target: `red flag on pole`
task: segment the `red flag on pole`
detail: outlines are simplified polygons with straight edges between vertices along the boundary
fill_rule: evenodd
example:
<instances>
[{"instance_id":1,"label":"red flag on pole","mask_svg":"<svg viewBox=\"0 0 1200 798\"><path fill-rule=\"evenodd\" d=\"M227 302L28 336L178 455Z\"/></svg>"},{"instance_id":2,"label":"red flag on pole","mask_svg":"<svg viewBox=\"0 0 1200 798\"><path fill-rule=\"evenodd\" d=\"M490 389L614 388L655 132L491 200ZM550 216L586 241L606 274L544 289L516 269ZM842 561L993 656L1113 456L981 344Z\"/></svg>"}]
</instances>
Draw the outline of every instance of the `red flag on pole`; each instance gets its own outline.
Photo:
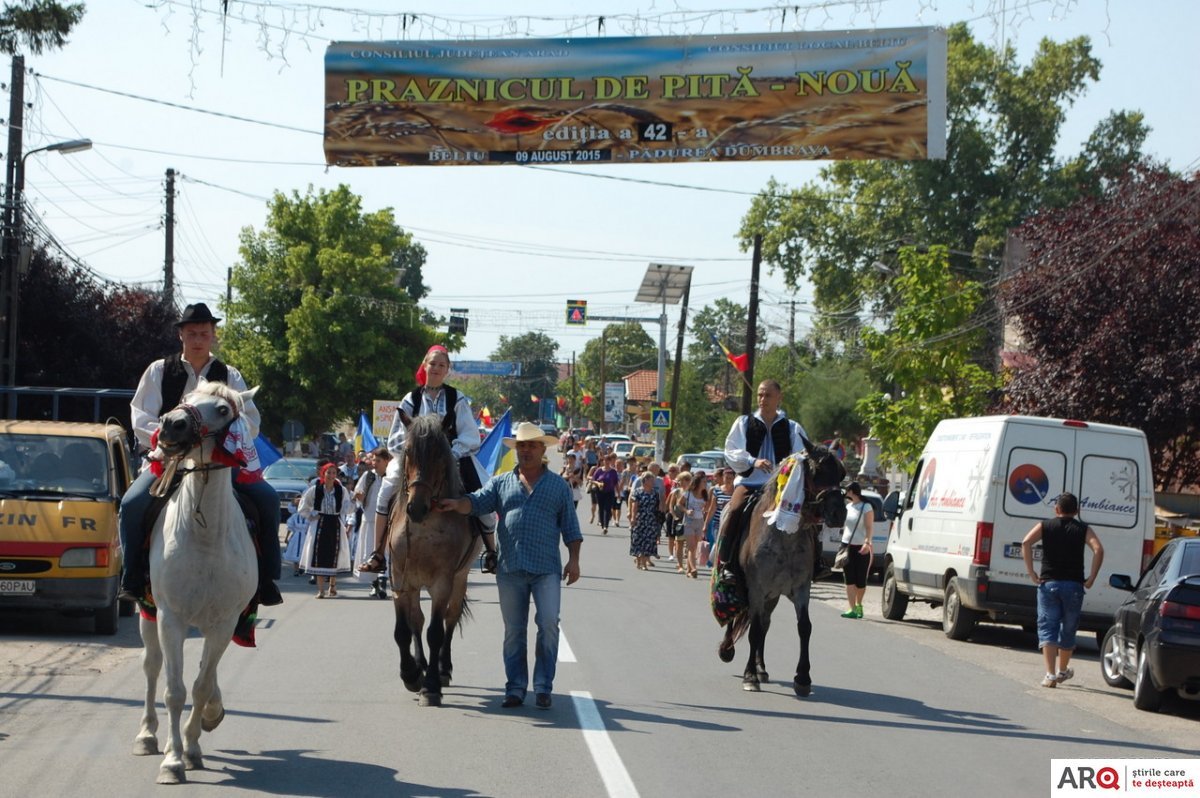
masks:
<instances>
[{"instance_id":1,"label":"red flag on pole","mask_svg":"<svg viewBox=\"0 0 1200 798\"><path fill-rule=\"evenodd\" d=\"M715 335L711 335L712 339L723 352L728 362L739 372L746 372L748 368L748 353L738 355L734 355L722 342L717 339Z\"/></svg>"}]
</instances>

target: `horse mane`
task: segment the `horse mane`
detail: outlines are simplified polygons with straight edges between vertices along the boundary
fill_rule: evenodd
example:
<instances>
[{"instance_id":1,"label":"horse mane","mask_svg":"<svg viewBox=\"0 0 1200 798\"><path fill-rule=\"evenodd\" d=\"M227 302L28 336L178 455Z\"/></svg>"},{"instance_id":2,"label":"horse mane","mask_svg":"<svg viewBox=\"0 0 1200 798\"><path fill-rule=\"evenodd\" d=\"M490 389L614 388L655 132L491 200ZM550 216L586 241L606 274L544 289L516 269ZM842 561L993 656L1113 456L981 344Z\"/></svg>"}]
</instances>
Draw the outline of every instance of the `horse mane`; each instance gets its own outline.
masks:
<instances>
[{"instance_id":1,"label":"horse mane","mask_svg":"<svg viewBox=\"0 0 1200 798\"><path fill-rule=\"evenodd\" d=\"M244 404L241 394L224 383L215 381L209 381L200 386L189 394L185 399L195 395L212 396L226 400L235 408L237 414L241 415L244 411Z\"/></svg>"},{"instance_id":2,"label":"horse mane","mask_svg":"<svg viewBox=\"0 0 1200 798\"><path fill-rule=\"evenodd\" d=\"M413 457L418 464L429 465L443 464L444 469L443 496L456 497L463 495L463 487L457 460L453 455L449 441L442 427L442 418L437 415L423 415L416 418L407 430L405 452L406 457Z\"/></svg>"}]
</instances>

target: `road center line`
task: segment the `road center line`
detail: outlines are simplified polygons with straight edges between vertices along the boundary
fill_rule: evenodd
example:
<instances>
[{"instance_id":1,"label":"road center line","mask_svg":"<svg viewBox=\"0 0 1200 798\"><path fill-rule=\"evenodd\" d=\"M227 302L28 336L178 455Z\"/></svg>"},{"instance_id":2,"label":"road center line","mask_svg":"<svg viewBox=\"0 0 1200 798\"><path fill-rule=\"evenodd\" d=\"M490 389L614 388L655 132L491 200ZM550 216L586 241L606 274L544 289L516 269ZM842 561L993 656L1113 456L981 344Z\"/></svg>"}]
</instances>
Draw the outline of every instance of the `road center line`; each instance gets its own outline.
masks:
<instances>
[{"instance_id":1,"label":"road center line","mask_svg":"<svg viewBox=\"0 0 1200 798\"><path fill-rule=\"evenodd\" d=\"M590 693L586 691L570 691L575 711L586 742L610 798L638 798L639 794L614 745L606 730L598 708Z\"/></svg>"},{"instance_id":2,"label":"road center line","mask_svg":"<svg viewBox=\"0 0 1200 798\"><path fill-rule=\"evenodd\" d=\"M577 662L574 653L560 627L559 634L558 662L565 663L573 663Z\"/></svg>"}]
</instances>

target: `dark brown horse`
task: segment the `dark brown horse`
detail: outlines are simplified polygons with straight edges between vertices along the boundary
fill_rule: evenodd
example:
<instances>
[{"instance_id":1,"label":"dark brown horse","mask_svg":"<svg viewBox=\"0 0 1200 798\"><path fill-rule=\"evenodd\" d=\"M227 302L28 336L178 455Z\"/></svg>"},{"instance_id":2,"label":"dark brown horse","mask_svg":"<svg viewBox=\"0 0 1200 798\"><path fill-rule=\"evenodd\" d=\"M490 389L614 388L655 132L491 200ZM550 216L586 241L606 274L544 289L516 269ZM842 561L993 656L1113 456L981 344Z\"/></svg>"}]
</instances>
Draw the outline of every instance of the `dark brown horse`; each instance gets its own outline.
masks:
<instances>
[{"instance_id":1,"label":"dark brown horse","mask_svg":"<svg viewBox=\"0 0 1200 798\"><path fill-rule=\"evenodd\" d=\"M736 643L747 631L750 651L743 675L743 690L759 692L761 682L769 680L764 657L765 638L770 627L771 616L781 597L787 597L794 606L800 643L800 654L792 687L798 696L811 695L809 647L812 625L809 615L809 600L822 523L822 503L841 501L836 486L845 473L837 459L823 447L811 447L808 456L796 461L797 467L805 468L806 488L800 526L795 533L785 533L768 522L763 510L773 506L777 489L776 477L787 461L773 473L756 504L741 515L742 522L748 524L737 555L744 575L745 605L728 622L718 653L723 662L733 661Z\"/></svg>"},{"instance_id":2,"label":"dark brown horse","mask_svg":"<svg viewBox=\"0 0 1200 798\"><path fill-rule=\"evenodd\" d=\"M442 688L449 685L452 672L451 643L453 632L464 613L469 617L466 595L468 573L483 544L481 538L473 532L472 520L458 513L433 511L438 499L460 497L463 493L458 463L452 452L439 415L418 416L408 427L401 465L402 482L390 512L388 544L391 556L391 574L396 616L394 637L401 655L400 676L407 690L420 693L420 706L440 706ZM420 639L424 618L420 603L420 590L424 589L431 597L431 615L427 634L428 660Z\"/></svg>"}]
</instances>

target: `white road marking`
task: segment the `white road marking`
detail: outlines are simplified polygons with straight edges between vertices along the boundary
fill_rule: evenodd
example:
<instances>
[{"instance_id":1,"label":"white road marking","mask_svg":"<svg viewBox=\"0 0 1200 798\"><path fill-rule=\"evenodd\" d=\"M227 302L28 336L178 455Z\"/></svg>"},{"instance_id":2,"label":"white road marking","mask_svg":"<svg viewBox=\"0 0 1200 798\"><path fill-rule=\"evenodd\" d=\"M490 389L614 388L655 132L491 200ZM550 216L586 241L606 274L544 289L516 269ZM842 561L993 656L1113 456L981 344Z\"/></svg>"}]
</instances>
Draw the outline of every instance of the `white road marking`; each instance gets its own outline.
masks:
<instances>
[{"instance_id":1,"label":"white road marking","mask_svg":"<svg viewBox=\"0 0 1200 798\"><path fill-rule=\"evenodd\" d=\"M598 708L590 693L586 691L570 691L579 724L590 752L610 798L638 798L639 794L614 745L606 730Z\"/></svg>"},{"instance_id":2,"label":"white road marking","mask_svg":"<svg viewBox=\"0 0 1200 798\"><path fill-rule=\"evenodd\" d=\"M559 636L558 662L565 663L573 663L577 662L574 653L560 627Z\"/></svg>"}]
</instances>

